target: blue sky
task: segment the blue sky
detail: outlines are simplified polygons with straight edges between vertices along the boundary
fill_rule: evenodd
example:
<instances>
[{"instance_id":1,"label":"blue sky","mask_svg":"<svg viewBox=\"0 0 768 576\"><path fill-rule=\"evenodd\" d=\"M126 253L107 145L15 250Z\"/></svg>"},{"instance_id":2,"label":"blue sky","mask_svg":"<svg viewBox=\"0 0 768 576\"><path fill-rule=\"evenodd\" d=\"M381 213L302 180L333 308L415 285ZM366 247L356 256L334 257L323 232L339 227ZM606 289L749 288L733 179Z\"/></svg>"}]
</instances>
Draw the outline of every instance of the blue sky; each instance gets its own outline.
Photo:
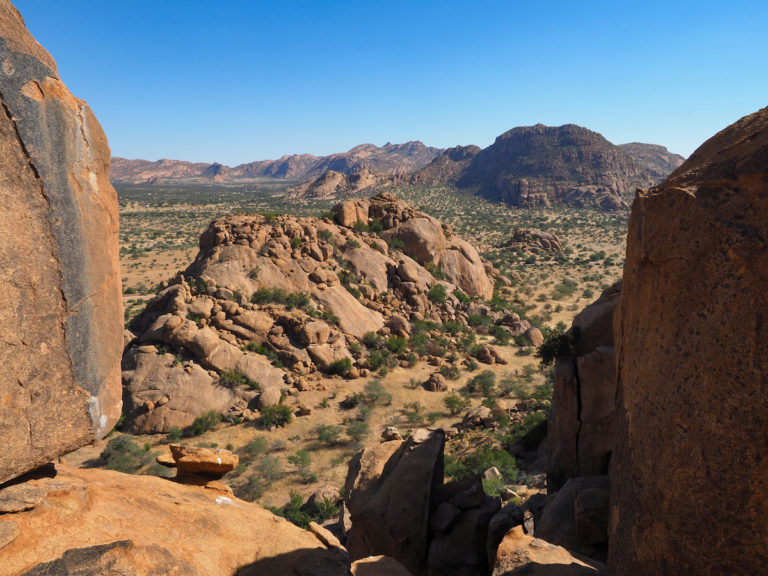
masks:
<instances>
[{"instance_id":1,"label":"blue sky","mask_svg":"<svg viewBox=\"0 0 768 576\"><path fill-rule=\"evenodd\" d=\"M687 156L703 141L740 117L768 104L768 1L659 2L510 0L422 1L210 1L15 0L32 33L52 53L71 92L90 103L108 135L114 156L151 159L168 158L234 164L295 153L329 154L366 142L378 144L419 140L437 148L469 143L487 147L502 132L520 125L577 123L599 132L614 143L637 141L661 144Z\"/></svg>"}]
</instances>

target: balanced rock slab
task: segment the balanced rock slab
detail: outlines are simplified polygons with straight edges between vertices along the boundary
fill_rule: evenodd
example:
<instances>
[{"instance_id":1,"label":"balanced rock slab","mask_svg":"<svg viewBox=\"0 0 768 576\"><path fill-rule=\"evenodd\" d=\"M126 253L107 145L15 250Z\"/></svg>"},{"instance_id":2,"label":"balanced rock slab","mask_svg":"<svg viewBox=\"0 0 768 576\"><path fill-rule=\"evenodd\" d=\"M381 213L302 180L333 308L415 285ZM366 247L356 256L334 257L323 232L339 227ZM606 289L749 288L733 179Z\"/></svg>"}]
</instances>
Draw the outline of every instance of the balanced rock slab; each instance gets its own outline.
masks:
<instances>
[{"instance_id":1,"label":"balanced rock slab","mask_svg":"<svg viewBox=\"0 0 768 576\"><path fill-rule=\"evenodd\" d=\"M30 36L18 11L6 0L0 0L0 162L0 202L3 208L0 218L0 312L0 435L4 444L0 456L0 483L97 439L112 428L121 413L120 357L122 348L122 306L118 254L118 211L116 194L108 179L110 152L103 132L87 104L71 95L59 77L52 57Z\"/></svg>"}]
</instances>

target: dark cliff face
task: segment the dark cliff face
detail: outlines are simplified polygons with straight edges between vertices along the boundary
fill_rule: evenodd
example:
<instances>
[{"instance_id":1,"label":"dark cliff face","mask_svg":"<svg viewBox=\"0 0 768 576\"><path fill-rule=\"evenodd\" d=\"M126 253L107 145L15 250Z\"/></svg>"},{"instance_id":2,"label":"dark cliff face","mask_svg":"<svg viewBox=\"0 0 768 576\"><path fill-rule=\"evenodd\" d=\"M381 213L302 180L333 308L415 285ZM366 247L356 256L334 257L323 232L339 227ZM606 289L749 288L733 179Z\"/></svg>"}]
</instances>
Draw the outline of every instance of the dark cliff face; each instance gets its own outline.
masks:
<instances>
[{"instance_id":1,"label":"dark cliff face","mask_svg":"<svg viewBox=\"0 0 768 576\"><path fill-rule=\"evenodd\" d=\"M614 327L618 381L616 439L611 464L611 521L609 567L614 574L763 574L768 563L768 451L766 417L768 402L768 357L765 352L768 339L768 261L765 245L768 234L768 108L741 119L706 142L661 185L639 195L634 202L629 226L621 303Z\"/></svg>"},{"instance_id":2,"label":"dark cliff face","mask_svg":"<svg viewBox=\"0 0 768 576\"><path fill-rule=\"evenodd\" d=\"M480 186L480 192L488 198L518 206L546 206L563 203L607 209L626 209L630 198L636 187L650 185L651 179L625 153L597 133L576 125L549 127L539 124L534 126L515 128L499 136L493 144L476 155L458 183L463 187Z\"/></svg>"}]
</instances>

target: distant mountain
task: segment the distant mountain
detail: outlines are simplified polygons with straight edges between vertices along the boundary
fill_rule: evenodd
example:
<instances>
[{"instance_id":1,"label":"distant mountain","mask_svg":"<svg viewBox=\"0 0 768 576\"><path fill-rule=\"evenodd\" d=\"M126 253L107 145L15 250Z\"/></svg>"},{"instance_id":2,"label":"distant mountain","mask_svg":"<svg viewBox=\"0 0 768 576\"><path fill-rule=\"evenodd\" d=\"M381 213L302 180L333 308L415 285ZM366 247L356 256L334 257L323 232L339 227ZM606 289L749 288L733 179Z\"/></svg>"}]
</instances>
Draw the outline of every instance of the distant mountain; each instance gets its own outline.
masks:
<instances>
[{"instance_id":1,"label":"distant mountain","mask_svg":"<svg viewBox=\"0 0 768 576\"><path fill-rule=\"evenodd\" d=\"M370 144L359 145L346 152L320 157L305 154L286 156L276 160L257 161L232 167L217 164L193 163L176 160L162 160L155 162L113 158L110 176L113 182L156 182L164 179L211 180L216 181L240 178L266 177L299 180L312 180L331 170L343 174L357 173L366 170L388 174L405 173L417 170L427 165L440 153L440 149L425 146L422 142L416 141L402 144L386 144L381 147Z\"/></svg>"},{"instance_id":2,"label":"distant mountain","mask_svg":"<svg viewBox=\"0 0 768 576\"><path fill-rule=\"evenodd\" d=\"M414 184L437 185L452 185L457 183L473 160L482 150L477 146L471 145L469 146L458 146L444 150L429 164L409 177L409 181Z\"/></svg>"},{"instance_id":3,"label":"distant mountain","mask_svg":"<svg viewBox=\"0 0 768 576\"><path fill-rule=\"evenodd\" d=\"M499 136L494 143L477 154L468 165L458 183L460 187L478 187L481 194L491 199L519 206L547 206L560 203L595 207L608 210L626 209L636 187L650 186L654 181L649 172L637 165L630 155L595 132L573 124L556 127L549 127L538 124L534 126L515 128Z\"/></svg>"},{"instance_id":4,"label":"distant mountain","mask_svg":"<svg viewBox=\"0 0 768 576\"><path fill-rule=\"evenodd\" d=\"M618 145L619 148L631 157L640 168L645 170L650 174L653 179L655 184L661 183L667 176L681 165L686 160L683 156L668 151L666 147L658 145L633 142L633 143Z\"/></svg>"}]
</instances>

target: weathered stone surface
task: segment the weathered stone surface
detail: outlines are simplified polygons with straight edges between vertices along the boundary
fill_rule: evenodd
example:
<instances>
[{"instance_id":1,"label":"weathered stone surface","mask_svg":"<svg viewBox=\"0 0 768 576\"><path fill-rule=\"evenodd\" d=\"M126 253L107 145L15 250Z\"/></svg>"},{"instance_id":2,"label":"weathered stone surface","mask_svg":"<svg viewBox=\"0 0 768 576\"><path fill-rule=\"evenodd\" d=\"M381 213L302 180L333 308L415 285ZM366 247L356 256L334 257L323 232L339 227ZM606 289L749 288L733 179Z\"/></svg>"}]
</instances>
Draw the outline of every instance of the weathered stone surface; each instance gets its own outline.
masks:
<instances>
[{"instance_id":1,"label":"weathered stone surface","mask_svg":"<svg viewBox=\"0 0 768 576\"><path fill-rule=\"evenodd\" d=\"M615 326L618 378L616 446L611 461L612 498L609 567L615 574L693 573L697 574L762 573L768 564L768 430L766 426L768 359L765 346L768 341L768 251L768 108L745 117L708 140L661 185L637 196L631 215L621 304Z\"/></svg>"},{"instance_id":2,"label":"weathered stone surface","mask_svg":"<svg viewBox=\"0 0 768 576\"><path fill-rule=\"evenodd\" d=\"M397 442L387 442L362 452L358 465L352 464L348 473L346 498L352 517L352 530L348 533L347 545L351 558L356 559L371 555L382 554L395 558L411 571L418 574L424 573L427 560L429 529L429 517L432 510L433 490L443 481L443 450L446 436L439 430L431 433L424 441L417 442L413 436L399 447ZM375 468L369 464L368 470L382 470L373 482L361 482L362 463L376 462ZM393 454L386 462L382 462L381 454ZM365 454L370 450L373 457Z\"/></svg>"},{"instance_id":3,"label":"weathered stone surface","mask_svg":"<svg viewBox=\"0 0 768 576\"><path fill-rule=\"evenodd\" d=\"M547 476L549 493L556 491L569 479L581 475L595 475L608 474L608 467L615 440L615 406L616 384L614 343L612 321L621 296L621 280L608 289L594 302L577 315L568 334L572 338L573 356L557 358L555 369L555 384L548 424L547 459Z\"/></svg>"},{"instance_id":4,"label":"weathered stone surface","mask_svg":"<svg viewBox=\"0 0 768 576\"><path fill-rule=\"evenodd\" d=\"M109 151L104 133L87 105L71 95L59 77L53 59L29 34L20 15L7 0L0 1L0 90L3 108L0 112L0 156L3 166L0 183L4 217L0 219L0 267L4 271L0 283L0 329L4 337L0 350L0 436L4 439L0 456L0 483L101 437L117 422L121 408L119 358L122 348L122 306L118 254L118 217L116 193L108 181Z\"/></svg>"},{"instance_id":5,"label":"weathered stone surface","mask_svg":"<svg viewBox=\"0 0 768 576\"><path fill-rule=\"evenodd\" d=\"M154 346L142 346L127 350L123 359L123 398L126 417L124 431L132 434L165 433L172 427L183 428L192 424L196 417L211 410L225 414L239 399L232 389L221 386L206 370L195 364L181 365L172 354L160 354Z\"/></svg>"},{"instance_id":6,"label":"weathered stone surface","mask_svg":"<svg viewBox=\"0 0 768 576\"><path fill-rule=\"evenodd\" d=\"M352 572L353 576L412 576L412 573L401 564L392 558L385 556L371 556L356 561L352 563Z\"/></svg>"},{"instance_id":7,"label":"weathered stone surface","mask_svg":"<svg viewBox=\"0 0 768 576\"><path fill-rule=\"evenodd\" d=\"M3 516L0 527L11 520L17 524L17 537L2 549L2 574L21 574L31 570L31 574L140 575L152 574L190 576L233 574L240 567L244 574L328 575L348 573L348 561L325 546L317 537L255 505L204 487L189 486L150 476L133 476L97 469L79 470L56 464L57 477L34 482L65 484L54 490L50 490L42 503L34 510ZM336 567L336 573L327 569L329 563Z\"/></svg>"},{"instance_id":8,"label":"weathered stone surface","mask_svg":"<svg viewBox=\"0 0 768 576\"><path fill-rule=\"evenodd\" d=\"M526 534L521 526L517 526L511 529L500 543L491 576L598 576L605 573L605 567L599 563L575 556L563 548Z\"/></svg>"},{"instance_id":9,"label":"weathered stone surface","mask_svg":"<svg viewBox=\"0 0 768 576\"><path fill-rule=\"evenodd\" d=\"M601 561L605 561L608 541L608 513L609 489L607 476L580 476L570 480L556 493L548 497L540 516L535 524L535 536L548 542L562 546L570 551Z\"/></svg>"},{"instance_id":10,"label":"weathered stone surface","mask_svg":"<svg viewBox=\"0 0 768 576\"><path fill-rule=\"evenodd\" d=\"M169 447L178 471L178 475L197 474L219 478L236 468L239 462L239 457L228 450L216 448L207 448L175 444L171 444Z\"/></svg>"}]
</instances>

